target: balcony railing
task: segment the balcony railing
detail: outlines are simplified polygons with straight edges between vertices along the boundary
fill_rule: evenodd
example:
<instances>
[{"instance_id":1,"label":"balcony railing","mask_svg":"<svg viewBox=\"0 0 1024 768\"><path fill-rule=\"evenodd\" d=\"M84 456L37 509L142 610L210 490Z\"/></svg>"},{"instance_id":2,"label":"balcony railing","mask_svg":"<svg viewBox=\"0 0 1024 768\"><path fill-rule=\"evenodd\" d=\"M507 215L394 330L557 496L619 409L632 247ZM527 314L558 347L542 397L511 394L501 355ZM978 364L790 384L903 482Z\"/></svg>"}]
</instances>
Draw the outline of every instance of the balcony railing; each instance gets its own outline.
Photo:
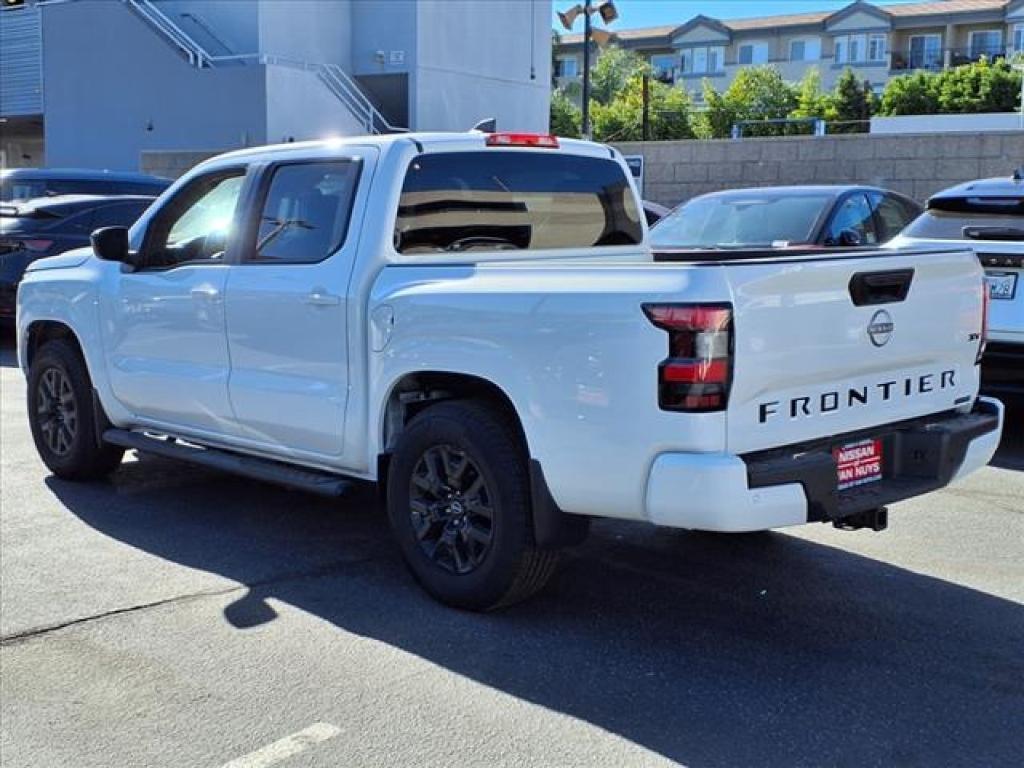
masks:
<instances>
[{"instance_id":1,"label":"balcony railing","mask_svg":"<svg viewBox=\"0 0 1024 768\"><path fill-rule=\"evenodd\" d=\"M901 50L891 52L891 70L896 71L922 70L931 71L938 71L946 68L975 63L984 58L991 60L1010 57L1015 51L1004 46L976 46L965 48L948 48L924 50Z\"/></svg>"}]
</instances>

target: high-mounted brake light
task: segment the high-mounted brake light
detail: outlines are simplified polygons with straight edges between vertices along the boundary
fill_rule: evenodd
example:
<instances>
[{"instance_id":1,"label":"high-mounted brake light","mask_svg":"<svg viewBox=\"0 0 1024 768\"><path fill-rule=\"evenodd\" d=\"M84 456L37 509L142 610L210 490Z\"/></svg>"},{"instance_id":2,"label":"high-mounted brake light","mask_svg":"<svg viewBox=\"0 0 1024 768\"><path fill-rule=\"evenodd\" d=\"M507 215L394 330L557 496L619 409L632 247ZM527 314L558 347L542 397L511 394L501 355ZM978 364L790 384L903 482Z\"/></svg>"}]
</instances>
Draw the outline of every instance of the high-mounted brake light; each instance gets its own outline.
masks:
<instances>
[{"instance_id":1,"label":"high-mounted brake light","mask_svg":"<svg viewBox=\"0 0 1024 768\"><path fill-rule=\"evenodd\" d=\"M723 410L727 406L732 370L732 310L730 305L644 304L643 310L652 323L669 333L669 356L658 365L659 406L664 410L698 412Z\"/></svg>"},{"instance_id":2,"label":"high-mounted brake light","mask_svg":"<svg viewBox=\"0 0 1024 768\"><path fill-rule=\"evenodd\" d=\"M988 326L988 318L990 306L990 288L987 280L983 278L981 287L982 309L982 313L980 335L978 351L976 357L976 364L980 364L987 344Z\"/></svg>"},{"instance_id":3,"label":"high-mounted brake light","mask_svg":"<svg viewBox=\"0 0 1024 768\"><path fill-rule=\"evenodd\" d=\"M544 148L559 148L558 138L552 135L525 133L514 133L505 132L487 134L486 146L498 146L507 147L520 146Z\"/></svg>"}]
</instances>

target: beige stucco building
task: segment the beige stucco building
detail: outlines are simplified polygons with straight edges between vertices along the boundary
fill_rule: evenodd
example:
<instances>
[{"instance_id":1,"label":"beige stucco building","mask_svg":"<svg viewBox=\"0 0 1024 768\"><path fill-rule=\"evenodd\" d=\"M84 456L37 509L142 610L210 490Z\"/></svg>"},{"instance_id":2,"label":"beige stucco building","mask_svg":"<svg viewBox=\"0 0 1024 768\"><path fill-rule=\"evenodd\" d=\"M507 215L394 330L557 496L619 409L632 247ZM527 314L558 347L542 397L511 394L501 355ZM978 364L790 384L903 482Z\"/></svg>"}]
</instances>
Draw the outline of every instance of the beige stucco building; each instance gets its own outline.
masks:
<instances>
[{"instance_id":1,"label":"beige stucco building","mask_svg":"<svg viewBox=\"0 0 1024 768\"><path fill-rule=\"evenodd\" d=\"M724 90L738 70L744 66L768 63L778 68L785 80L798 81L812 65L820 70L823 88L831 88L839 74L848 66L880 92L892 77L918 69L937 70L977 60L982 56L996 58L1024 50L1024 0L936 0L920 3L888 5L857 1L838 11L726 20L700 15L676 25L617 31L614 42L639 53L650 61L660 78L689 90L699 102L702 80L708 79L719 90ZM580 79L582 62L582 37L578 35L564 35L556 46L557 76L560 85Z\"/></svg>"}]
</instances>

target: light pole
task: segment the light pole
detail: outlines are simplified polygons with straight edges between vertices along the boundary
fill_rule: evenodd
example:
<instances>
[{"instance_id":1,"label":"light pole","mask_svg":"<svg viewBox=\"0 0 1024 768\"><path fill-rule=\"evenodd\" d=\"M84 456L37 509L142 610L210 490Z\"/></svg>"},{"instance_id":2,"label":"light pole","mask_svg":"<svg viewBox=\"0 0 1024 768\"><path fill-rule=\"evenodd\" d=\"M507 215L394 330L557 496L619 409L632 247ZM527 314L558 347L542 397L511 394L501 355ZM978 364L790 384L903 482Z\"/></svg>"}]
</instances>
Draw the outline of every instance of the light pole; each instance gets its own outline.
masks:
<instances>
[{"instance_id":1,"label":"light pole","mask_svg":"<svg viewBox=\"0 0 1024 768\"><path fill-rule=\"evenodd\" d=\"M591 139L590 112L589 104L590 98L590 55L592 39L599 38L607 43L611 35L603 30L593 30L590 15L596 11L601 17L605 24L609 24L619 17L612 0L601 0L595 8L592 4L592 0L584 0L583 4L578 4L566 11L557 14L565 30L571 30L575 19L582 14L584 18L583 43L582 103L581 114L581 134L584 139Z\"/></svg>"}]
</instances>

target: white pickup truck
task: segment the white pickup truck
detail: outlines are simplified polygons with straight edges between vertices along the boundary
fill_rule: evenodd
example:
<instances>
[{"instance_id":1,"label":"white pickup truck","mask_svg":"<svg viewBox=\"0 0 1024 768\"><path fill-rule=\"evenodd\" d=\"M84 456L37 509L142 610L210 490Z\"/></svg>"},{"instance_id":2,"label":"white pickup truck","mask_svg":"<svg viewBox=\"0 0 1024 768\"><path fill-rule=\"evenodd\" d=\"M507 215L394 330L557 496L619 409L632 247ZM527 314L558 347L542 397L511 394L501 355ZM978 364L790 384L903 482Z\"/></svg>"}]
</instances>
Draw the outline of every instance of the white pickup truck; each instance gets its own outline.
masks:
<instances>
[{"instance_id":1,"label":"white pickup truck","mask_svg":"<svg viewBox=\"0 0 1024 768\"><path fill-rule=\"evenodd\" d=\"M479 610L507 604L537 591L551 574L559 548L582 540L591 517L622 518L687 529L741 533L822 520L844 528L885 527L885 504L939 488L987 463L1000 440L1002 405L977 396L985 310L982 268L970 250L752 252L652 253L635 188L621 154L606 146L539 135L471 132L358 138L238 151L204 162L166 191L130 230L109 227L93 234L93 247L32 263L18 296L19 358L28 379L28 412L39 455L57 476L87 480L111 474L128 448L176 457L324 494L341 495L352 478L379 482L397 542L414 575L431 594L452 605Z\"/></svg>"}]
</instances>

